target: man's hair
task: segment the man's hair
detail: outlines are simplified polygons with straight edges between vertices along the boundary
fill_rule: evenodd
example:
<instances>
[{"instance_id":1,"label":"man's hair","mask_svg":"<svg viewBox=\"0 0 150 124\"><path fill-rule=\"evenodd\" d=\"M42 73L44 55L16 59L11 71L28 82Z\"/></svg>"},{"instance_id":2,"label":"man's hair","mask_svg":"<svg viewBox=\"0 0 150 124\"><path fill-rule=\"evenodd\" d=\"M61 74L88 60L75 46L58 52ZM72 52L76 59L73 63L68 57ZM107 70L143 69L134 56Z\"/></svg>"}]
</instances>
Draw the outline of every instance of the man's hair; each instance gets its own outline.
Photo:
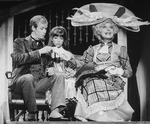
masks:
<instances>
[{"instance_id":1,"label":"man's hair","mask_svg":"<svg viewBox=\"0 0 150 124\"><path fill-rule=\"evenodd\" d=\"M30 19L29 27L30 25L30 29L32 32L32 27L33 25L36 29L38 26L39 22L43 24L47 24L48 22L46 18L43 16L41 15L37 15L33 17Z\"/></svg>"}]
</instances>

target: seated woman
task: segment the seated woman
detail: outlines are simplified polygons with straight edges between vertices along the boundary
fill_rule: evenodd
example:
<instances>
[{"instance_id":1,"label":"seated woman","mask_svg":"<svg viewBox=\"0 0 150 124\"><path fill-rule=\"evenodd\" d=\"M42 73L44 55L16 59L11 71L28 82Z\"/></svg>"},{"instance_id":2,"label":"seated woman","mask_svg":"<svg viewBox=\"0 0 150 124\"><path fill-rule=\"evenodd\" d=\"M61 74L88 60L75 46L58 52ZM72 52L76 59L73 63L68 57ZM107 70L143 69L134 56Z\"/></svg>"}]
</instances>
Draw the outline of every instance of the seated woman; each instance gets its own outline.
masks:
<instances>
[{"instance_id":1,"label":"seated woman","mask_svg":"<svg viewBox=\"0 0 150 124\"><path fill-rule=\"evenodd\" d=\"M134 111L130 105L129 104L124 93L124 89L125 83L123 79L124 78L128 78L132 76L132 71L126 47L124 46L119 45L113 42L114 38L114 37L119 31L119 27L115 24L111 18L104 18L103 21L95 23L92 27L94 36L98 39L99 43L97 45L91 46L85 51L82 57L78 58L76 58L76 64L81 63L81 61L85 63L93 63L94 70L90 70L86 71L82 74L80 75L84 75L89 74L88 77L83 76L79 76L77 80L77 83L83 83L81 84L75 84L78 88L77 99L78 101L77 106L75 112L75 117L80 120L85 121L89 120L100 121L130 121L132 117L132 115ZM77 20L73 20L76 17L72 17L72 23L76 23ZM97 75L96 76L92 75L92 73L98 74ZM84 80L81 82L79 78L81 78ZM89 8L94 6L92 4ZM82 22L78 24L81 26ZM83 9L79 9L84 12ZM95 10L95 7L94 9L91 10Z\"/></svg>"},{"instance_id":2,"label":"seated woman","mask_svg":"<svg viewBox=\"0 0 150 124\"><path fill-rule=\"evenodd\" d=\"M91 120L98 121L130 121L132 117L134 111L128 102L125 96L124 91L125 82L124 82L123 78L128 78L132 76L132 71L129 59L127 52L127 47L119 45L113 42L114 41L114 37L119 31L119 27L122 27L131 31L137 32L140 30L139 25L148 25L150 22L143 22L139 21L137 17L125 7L116 4L100 3L92 3L83 6L77 10L73 17L67 17L70 19L73 26L85 26L92 25L94 35L99 42L97 45L91 46L85 51L82 57L76 58L77 67L80 62L86 63L93 63L93 70L86 71L77 78L76 87L78 87L77 99L78 101L75 113L75 117L83 121Z\"/></svg>"},{"instance_id":3,"label":"seated woman","mask_svg":"<svg viewBox=\"0 0 150 124\"><path fill-rule=\"evenodd\" d=\"M97 72L101 70L105 70L107 72L106 74L107 78L99 78L97 77L87 78L83 81L82 88L82 95L80 91L82 87L79 87L78 94L78 104L76 109L75 116L80 118L81 117L92 120L99 121L121 121L125 120L126 121L131 120L132 116L132 114L134 111L127 101L124 92L124 87L125 83L122 78L122 77L127 78L131 77L132 73L132 70L130 65L126 47L125 46L121 46L114 43L113 42L114 35L118 32L119 29L118 29L117 25L112 22L111 19L108 19L103 22L95 25L93 26L93 30L94 34L99 41L99 44L98 44L94 46L90 46L84 53L82 61L89 62L93 61L94 65L95 72Z\"/></svg>"}]
</instances>

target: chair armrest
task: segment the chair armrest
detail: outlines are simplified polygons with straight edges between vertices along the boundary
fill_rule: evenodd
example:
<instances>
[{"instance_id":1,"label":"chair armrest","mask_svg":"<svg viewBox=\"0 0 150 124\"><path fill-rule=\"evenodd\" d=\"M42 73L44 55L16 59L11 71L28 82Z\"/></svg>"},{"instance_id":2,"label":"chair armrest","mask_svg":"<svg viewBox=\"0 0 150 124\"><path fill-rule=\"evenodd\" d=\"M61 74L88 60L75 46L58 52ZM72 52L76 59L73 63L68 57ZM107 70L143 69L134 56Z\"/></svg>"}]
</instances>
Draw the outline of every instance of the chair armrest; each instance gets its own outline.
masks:
<instances>
[{"instance_id":1,"label":"chair armrest","mask_svg":"<svg viewBox=\"0 0 150 124\"><path fill-rule=\"evenodd\" d=\"M13 77L12 76L12 72L11 71L7 71L6 73L5 71L5 75L7 79L12 79Z\"/></svg>"}]
</instances>

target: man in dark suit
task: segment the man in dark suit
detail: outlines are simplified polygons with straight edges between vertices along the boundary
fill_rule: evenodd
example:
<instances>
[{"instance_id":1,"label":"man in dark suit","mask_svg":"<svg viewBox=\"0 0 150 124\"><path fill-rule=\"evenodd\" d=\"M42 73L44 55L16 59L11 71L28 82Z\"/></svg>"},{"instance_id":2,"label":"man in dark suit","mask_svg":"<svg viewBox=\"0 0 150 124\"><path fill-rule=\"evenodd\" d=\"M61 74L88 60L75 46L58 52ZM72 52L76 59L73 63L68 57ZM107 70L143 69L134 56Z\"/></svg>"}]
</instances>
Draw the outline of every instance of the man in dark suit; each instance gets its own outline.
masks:
<instances>
[{"instance_id":1,"label":"man in dark suit","mask_svg":"<svg viewBox=\"0 0 150 124\"><path fill-rule=\"evenodd\" d=\"M11 56L13 60L13 74L12 72L13 78L13 84L11 87L12 91L23 96L24 102L28 112L29 113L27 119L28 121L32 121L35 120L35 113L39 110L37 110L35 94L36 92L40 92L45 94L46 91L50 90L52 91L52 95L51 110L52 110L51 115L52 118L59 118L63 116L59 113L59 111L64 109L66 105L65 104L65 97L64 92L65 82L64 84L65 79L64 76L60 75L54 75L50 77L46 77L42 78L43 76L43 72L40 73L38 79L33 75L31 73L31 68L36 68L35 65L40 64L43 68L43 56L48 53L52 50L50 46L45 46L44 40L48 25L48 21L45 17L40 15L37 15L32 18L31 18L30 22L31 34L28 36L24 38L19 38L15 39L13 46L13 52Z\"/></svg>"}]
</instances>

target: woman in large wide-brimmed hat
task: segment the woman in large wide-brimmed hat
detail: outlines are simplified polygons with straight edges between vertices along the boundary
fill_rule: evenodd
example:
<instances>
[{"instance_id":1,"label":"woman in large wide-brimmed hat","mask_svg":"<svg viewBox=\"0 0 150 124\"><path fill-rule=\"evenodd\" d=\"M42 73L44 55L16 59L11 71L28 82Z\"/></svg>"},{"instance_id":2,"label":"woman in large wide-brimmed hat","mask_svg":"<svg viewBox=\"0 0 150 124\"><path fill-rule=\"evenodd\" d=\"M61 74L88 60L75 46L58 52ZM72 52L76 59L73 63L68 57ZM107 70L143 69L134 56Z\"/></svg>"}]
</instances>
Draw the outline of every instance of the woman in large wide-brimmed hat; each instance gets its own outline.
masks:
<instances>
[{"instance_id":1,"label":"woman in large wide-brimmed hat","mask_svg":"<svg viewBox=\"0 0 150 124\"><path fill-rule=\"evenodd\" d=\"M100 3L92 3L94 4L89 4L82 7L78 9L74 16L70 18L72 26L83 26L92 25L94 36L99 40L99 44L94 46L90 46L84 53L82 57L76 60L77 65L79 61L83 61L84 63L88 63L93 62L94 70L89 70L82 73L77 79L77 83L76 85L78 89L78 93L77 97L78 101L77 106L75 112L75 117L83 121L91 120L98 121L130 121L132 117L134 111L128 102L125 96L124 91L125 82L124 82L123 78L128 78L132 76L132 69L130 63L129 58L126 47L117 44L113 42L114 37L119 31L119 27L121 27L131 31L137 32L141 29L138 26L150 24L147 22L141 22L138 17L137 17L130 11L124 7L116 4ZM92 72L98 75L93 76ZM83 84L77 84L81 82ZM99 74L102 73L103 75Z\"/></svg>"}]
</instances>

